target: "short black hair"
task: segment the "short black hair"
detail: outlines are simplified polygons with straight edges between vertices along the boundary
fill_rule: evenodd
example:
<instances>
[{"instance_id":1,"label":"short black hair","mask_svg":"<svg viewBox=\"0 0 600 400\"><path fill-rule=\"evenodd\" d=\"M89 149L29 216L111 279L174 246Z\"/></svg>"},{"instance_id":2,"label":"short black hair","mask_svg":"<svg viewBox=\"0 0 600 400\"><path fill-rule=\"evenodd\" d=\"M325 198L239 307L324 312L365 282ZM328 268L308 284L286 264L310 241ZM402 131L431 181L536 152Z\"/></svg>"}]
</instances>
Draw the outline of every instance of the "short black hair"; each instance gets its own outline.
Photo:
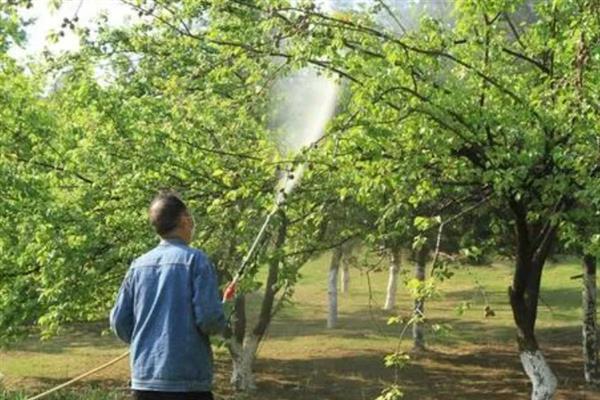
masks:
<instances>
[{"instance_id":1,"label":"short black hair","mask_svg":"<svg viewBox=\"0 0 600 400\"><path fill-rule=\"evenodd\" d=\"M154 227L158 235L163 236L167 235L177 228L181 216L187 212L187 208L185 204L181 199L177 193L169 191L167 192L161 192L156 195L150 204L148 213L150 222Z\"/></svg>"}]
</instances>

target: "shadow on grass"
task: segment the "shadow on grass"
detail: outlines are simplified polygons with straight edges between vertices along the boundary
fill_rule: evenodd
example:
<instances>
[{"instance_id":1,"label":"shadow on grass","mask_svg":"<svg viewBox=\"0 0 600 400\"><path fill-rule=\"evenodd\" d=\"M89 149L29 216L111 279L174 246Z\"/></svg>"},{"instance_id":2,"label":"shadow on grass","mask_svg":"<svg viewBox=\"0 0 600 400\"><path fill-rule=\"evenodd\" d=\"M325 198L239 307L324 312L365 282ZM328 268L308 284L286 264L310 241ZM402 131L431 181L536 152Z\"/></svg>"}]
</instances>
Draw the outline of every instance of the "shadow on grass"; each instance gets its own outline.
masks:
<instances>
[{"instance_id":1,"label":"shadow on grass","mask_svg":"<svg viewBox=\"0 0 600 400\"><path fill-rule=\"evenodd\" d=\"M474 400L529 399L529 384L522 371L514 343L504 344L492 341L489 345L474 344L453 346L447 343L442 347L436 347L434 340L433 350L414 355L408 366L399 372L398 381L405 393L405 400L461 399ZM378 396L382 388L394 381L394 371L384 367L383 362L386 351L368 351L362 348L351 349L355 354L349 355L349 351L326 350L322 352L313 346L302 359L283 359L259 357L256 364L258 391L246 399L289 400L311 399L326 400L354 400L373 399ZM584 389L581 355L579 345L580 332L573 328L552 328L539 330L540 341L551 366L559 378L560 391L556 399L583 400L600 399L600 393ZM218 399L234 399L234 395L229 389L230 362L225 354L217 357L216 391ZM101 388L107 391L124 393L123 387L128 377L124 376L122 381L101 380L88 382L80 387L82 391L87 388ZM448 322L462 324L461 329L483 332L487 329L483 323L448 319L437 323ZM48 388L64 380L31 377ZM371 328L360 332L348 332L348 335L367 334L374 330L367 319L364 326ZM502 328L494 334L512 338L512 329ZM313 320L314 332L322 333L324 329L321 321ZM310 330L310 321L303 321L302 330ZM334 330L332 340L341 333Z\"/></svg>"},{"instance_id":2,"label":"shadow on grass","mask_svg":"<svg viewBox=\"0 0 600 400\"><path fill-rule=\"evenodd\" d=\"M398 337L402 325L387 325L388 318L393 314L383 310L363 308L350 313L340 313L337 328L328 330L325 326L326 322L325 318L309 319L301 319L285 316L276 316L269 329L269 337L276 339L291 339L303 336L313 336L324 335L343 338L355 338L366 337L375 338ZM487 343L491 341L514 343L516 331L512 319L499 321L496 317L476 319L458 316L450 310L447 317L433 317L427 320L425 327L430 329L435 324L449 327L445 334L434 334L431 330L426 333L435 342L446 344L461 343ZM538 326L536 331L541 341L559 341L563 343L574 344L581 343L581 334L579 326L571 322L556 318L557 326ZM409 313L402 313L405 317L409 317Z\"/></svg>"},{"instance_id":3,"label":"shadow on grass","mask_svg":"<svg viewBox=\"0 0 600 400\"><path fill-rule=\"evenodd\" d=\"M581 290L577 288L542 288L539 306L540 310L548 309L548 306L555 311L571 311L580 308L582 300L581 295ZM471 290L444 291L444 300L458 301L475 300L478 302L482 302L482 297L476 289ZM501 291L495 290L486 292L486 295L496 303L509 305L508 294L508 285L506 291Z\"/></svg>"},{"instance_id":4,"label":"shadow on grass","mask_svg":"<svg viewBox=\"0 0 600 400\"><path fill-rule=\"evenodd\" d=\"M122 347L122 343L116 338L112 332L106 332L108 325L108 321L97 321L99 322L81 323L77 323L71 324L59 335L46 340L40 340L39 335L32 335L24 340L15 344L8 346L5 350L12 351L16 351L51 354L59 354L75 348L92 348L96 349Z\"/></svg>"},{"instance_id":5,"label":"shadow on grass","mask_svg":"<svg viewBox=\"0 0 600 400\"><path fill-rule=\"evenodd\" d=\"M229 386L230 361L224 356L217 357L215 390L217 399L226 400L238 399L293 400L317 399L322 400L363 400L376 398L383 388L394 382L394 371L383 366L384 352L366 352L357 349L357 355L329 354L325 357L316 353L306 355L307 359L287 359L259 358L255 365L258 389L254 394L242 397L233 393ZM421 400L454 399L475 400L528 399L530 388L515 352L503 346L497 346L448 349L435 349L413 355L407 367L399 371L397 381L405 393L404 400ZM559 391L554 400L585 400L600 399L600 392L595 392L585 387L579 361L572 346L561 346L548 355L548 360L559 379ZM87 397L75 397L72 393L87 393L91 390L103 395L97 399L127 399L126 376L123 381L106 380L88 381L53 399L68 400ZM39 378L41 384L48 387L63 382L55 379Z\"/></svg>"},{"instance_id":6,"label":"shadow on grass","mask_svg":"<svg viewBox=\"0 0 600 400\"><path fill-rule=\"evenodd\" d=\"M45 396L43 400L131 400L130 388L123 386L123 382L118 382L109 380L89 380L83 383L78 383L71 386ZM32 396L37 395L51 387L54 387L65 382L54 379L49 379L39 377L35 388L29 388L24 391L15 391L0 393L0 400L24 400L28 399Z\"/></svg>"},{"instance_id":7,"label":"shadow on grass","mask_svg":"<svg viewBox=\"0 0 600 400\"><path fill-rule=\"evenodd\" d=\"M388 317L399 313L406 317L410 316L409 304L406 309L393 312L384 311L376 307L363 306L351 312L340 312L337 329L325 329L326 316L320 306L308 307L303 305L298 307L293 306L276 315L269 329L269 336L274 339L282 339L321 335L350 339L368 338L374 340L398 337L401 327L397 325L387 326ZM452 328L447 335L434 335L431 331L427 333L432 342L447 345L466 343L484 344L493 341L504 343L514 343L515 331L510 314L502 320L494 318L474 320L473 315L460 317L452 310L448 310L443 318L432 317L426 326L430 327L434 324L448 325ZM69 325L68 333L42 343L36 337L32 337L16 345L10 347L9 350L44 353L61 353L74 348L112 348L119 347L120 343L112 333L100 335L109 326L106 320L92 323ZM553 327L538 327L537 332L540 340L549 342L558 341L571 344L580 343L581 335L577 322L579 316L577 310L580 304L580 293L567 289L552 289L543 292L544 302L539 304L540 312L549 311L553 322L565 326ZM459 301L471 298L474 293L470 291L449 292L445 293L445 301ZM301 318L304 315L318 316L312 319ZM437 310L430 315L439 315L441 311ZM509 308L502 313L511 313Z\"/></svg>"},{"instance_id":8,"label":"shadow on grass","mask_svg":"<svg viewBox=\"0 0 600 400\"><path fill-rule=\"evenodd\" d=\"M398 382L405 393L404 400L462 399L471 400L529 399L529 384L523 373L518 359L515 353L495 347L471 352L457 353L430 351L416 355L407 367L398 373ZM315 354L306 360L259 359L256 366L258 377L258 392L250 399L287 399L354 400L373 399L378 396L382 388L394 381L394 371L383 367L384 353L351 356L329 357L322 358ZM600 399L600 393L585 389L581 370L572 367L572 361L569 357L570 348L564 348L561 353L548 358L559 379L560 389L556 399ZM226 399L234 398L231 392L224 389L216 391ZM226 388L226 381L220 380L217 387ZM218 367L221 371L228 368L225 362Z\"/></svg>"}]
</instances>

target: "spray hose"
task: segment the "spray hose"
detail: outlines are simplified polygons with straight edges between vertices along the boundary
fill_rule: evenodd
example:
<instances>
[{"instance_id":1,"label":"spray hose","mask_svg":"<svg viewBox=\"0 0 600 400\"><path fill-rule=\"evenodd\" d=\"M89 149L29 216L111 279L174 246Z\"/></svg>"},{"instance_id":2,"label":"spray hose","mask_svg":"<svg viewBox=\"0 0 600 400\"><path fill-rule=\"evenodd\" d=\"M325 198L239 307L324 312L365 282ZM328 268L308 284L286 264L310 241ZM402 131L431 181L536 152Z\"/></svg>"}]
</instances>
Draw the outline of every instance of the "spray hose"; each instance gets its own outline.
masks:
<instances>
[{"instance_id":1,"label":"spray hose","mask_svg":"<svg viewBox=\"0 0 600 400\"><path fill-rule=\"evenodd\" d=\"M37 400L42 398L61 389L71 385L81 380L86 377L95 373L112 365L128 356L130 352L128 351L98 367L95 368L72 379L66 382L33 397L26 399L29 400Z\"/></svg>"}]
</instances>

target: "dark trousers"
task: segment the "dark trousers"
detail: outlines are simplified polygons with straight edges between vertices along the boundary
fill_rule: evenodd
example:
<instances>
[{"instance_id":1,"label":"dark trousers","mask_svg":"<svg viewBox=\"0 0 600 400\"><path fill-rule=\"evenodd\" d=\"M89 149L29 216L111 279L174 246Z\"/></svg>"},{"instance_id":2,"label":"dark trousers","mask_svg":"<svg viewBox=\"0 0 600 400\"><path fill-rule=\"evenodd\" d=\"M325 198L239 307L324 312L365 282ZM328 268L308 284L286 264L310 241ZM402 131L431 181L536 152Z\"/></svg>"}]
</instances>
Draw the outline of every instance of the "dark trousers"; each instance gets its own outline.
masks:
<instances>
[{"instance_id":1,"label":"dark trousers","mask_svg":"<svg viewBox=\"0 0 600 400\"><path fill-rule=\"evenodd\" d=\"M146 391L142 391L134 390L132 399L137 400L214 400L213 396L211 392L168 392Z\"/></svg>"}]
</instances>

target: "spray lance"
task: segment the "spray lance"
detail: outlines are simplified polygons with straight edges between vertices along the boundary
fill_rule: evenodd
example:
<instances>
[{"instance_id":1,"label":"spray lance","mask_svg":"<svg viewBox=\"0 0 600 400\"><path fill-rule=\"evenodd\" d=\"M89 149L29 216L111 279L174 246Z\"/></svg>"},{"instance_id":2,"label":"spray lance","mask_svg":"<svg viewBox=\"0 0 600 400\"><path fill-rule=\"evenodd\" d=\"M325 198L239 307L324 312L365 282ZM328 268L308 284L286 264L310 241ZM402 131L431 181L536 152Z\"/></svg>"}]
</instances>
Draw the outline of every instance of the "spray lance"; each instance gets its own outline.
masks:
<instances>
[{"instance_id":1,"label":"spray lance","mask_svg":"<svg viewBox=\"0 0 600 400\"><path fill-rule=\"evenodd\" d=\"M273 209L267 215L261 227L250 248L242 260L241 264L230 283L229 283L224 291L222 303L224 303L234 298L236 285L243 276L259 244L264 236L272 218L279 210L284 205L285 199L293 187L287 184L290 177L287 173L284 182L284 186L278 191ZM299 175L294 175L291 179L295 179L293 178Z\"/></svg>"},{"instance_id":2,"label":"spray lance","mask_svg":"<svg viewBox=\"0 0 600 400\"><path fill-rule=\"evenodd\" d=\"M326 124L333 114L337 98L338 85L330 79L318 74L314 68L306 68L276 83L274 90L281 95L275 107L277 112L273 116L274 124L280 126L285 134L280 143L281 149L286 152L296 153L303 148L311 149L323 136ZM227 286L223 295L223 302L232 300L235 295L235 288L246 271L250 262L263 238L274 215L284 206L286 198L293 190L300 180L305 168L304 164L300 164L292 173L286 171L285 176L282 180L281 188L278 190L273 208L266 217L261 228L247 253L243 259L231 282Z\"/></svg>"}]
</instances>

